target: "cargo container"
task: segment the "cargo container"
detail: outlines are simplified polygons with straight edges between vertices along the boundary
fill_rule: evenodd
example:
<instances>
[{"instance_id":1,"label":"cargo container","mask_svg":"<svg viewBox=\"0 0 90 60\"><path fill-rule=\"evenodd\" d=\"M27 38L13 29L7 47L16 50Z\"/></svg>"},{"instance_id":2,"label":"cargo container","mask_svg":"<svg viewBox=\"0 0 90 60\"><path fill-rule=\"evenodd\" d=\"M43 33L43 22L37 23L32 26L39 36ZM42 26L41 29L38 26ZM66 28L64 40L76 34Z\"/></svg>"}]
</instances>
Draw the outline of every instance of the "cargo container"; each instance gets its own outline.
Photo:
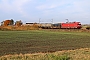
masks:
<instances>
[{"instance_id":1,"label":"cargo container","mask_svg":"<svg viewBox=\"0 0 90 60\"><path fill-rule=\"evenodd\" d=\"M52 28L55 29L60 29L61 27L61 23L54 23L56 24L52 24Z\"/></svg>"},{"instance_id":2,"label":"cargo container","mask_svg":"<svg viewBox=\"0 0 90 60\"><path fill-rule=\"evenodd\" d=\"M41 23L41 26L40 27L45 29L49 29L53 26L52 25L51 23Z\"/></svg>"}]
</instances>

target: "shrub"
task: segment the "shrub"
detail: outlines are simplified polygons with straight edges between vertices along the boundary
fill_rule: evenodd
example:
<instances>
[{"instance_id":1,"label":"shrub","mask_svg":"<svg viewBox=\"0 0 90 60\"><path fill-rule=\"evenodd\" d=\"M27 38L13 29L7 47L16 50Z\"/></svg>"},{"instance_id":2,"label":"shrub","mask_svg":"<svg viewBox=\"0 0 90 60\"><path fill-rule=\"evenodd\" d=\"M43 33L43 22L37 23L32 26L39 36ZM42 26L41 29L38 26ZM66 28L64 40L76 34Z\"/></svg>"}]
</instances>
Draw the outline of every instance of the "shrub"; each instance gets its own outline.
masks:
<instances>
[{"instance_id":1,"label":"shrub","mask_svg":"<svg viewBox=\"0 0 90 60\"><path fill-rule=\"evenodd\" d=\"M85 28L89 30L90 28L90 27L89 25L88 27Z\"/></svg>"}]
</instances>

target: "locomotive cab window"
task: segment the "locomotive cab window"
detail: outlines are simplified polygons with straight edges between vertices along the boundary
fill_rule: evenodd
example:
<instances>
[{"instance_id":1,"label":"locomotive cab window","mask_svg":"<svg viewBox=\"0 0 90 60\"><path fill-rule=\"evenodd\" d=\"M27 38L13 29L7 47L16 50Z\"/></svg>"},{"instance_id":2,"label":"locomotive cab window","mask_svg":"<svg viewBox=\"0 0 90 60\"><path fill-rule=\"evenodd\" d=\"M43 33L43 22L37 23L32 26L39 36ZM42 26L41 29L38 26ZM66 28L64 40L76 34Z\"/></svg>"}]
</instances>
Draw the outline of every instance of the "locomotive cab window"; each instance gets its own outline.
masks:
<instances>
[{"instance_id":1,"label":"locomotive cab window","mask_svg":"<svg viewBox=\"0 0 90 60\"><path fill-rule=\"evenodd\" d=\"M82 24L77 24L80 25Z\"/></svg>"}]
</instances>

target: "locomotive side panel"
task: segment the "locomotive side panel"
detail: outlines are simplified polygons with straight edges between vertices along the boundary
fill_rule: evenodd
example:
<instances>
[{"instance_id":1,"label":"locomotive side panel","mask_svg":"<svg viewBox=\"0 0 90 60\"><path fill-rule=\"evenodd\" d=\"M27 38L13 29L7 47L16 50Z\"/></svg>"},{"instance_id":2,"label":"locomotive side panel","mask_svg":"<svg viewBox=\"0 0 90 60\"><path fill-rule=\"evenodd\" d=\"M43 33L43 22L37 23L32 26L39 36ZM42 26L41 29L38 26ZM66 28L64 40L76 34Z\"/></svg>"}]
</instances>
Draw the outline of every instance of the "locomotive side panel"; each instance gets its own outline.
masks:
<instances>
[{"instance_id":1,"label":"locomotive side panel","mask_svg":"<svg viewBox=\"0 0 90 60\"><path fill-rule=\"evenodd\" d=\"M61 28L74 28L78 29L82 27L81 26L80 22L72 22L70 23L63 23L61 24Z\"/></svg>"}]
</instances>

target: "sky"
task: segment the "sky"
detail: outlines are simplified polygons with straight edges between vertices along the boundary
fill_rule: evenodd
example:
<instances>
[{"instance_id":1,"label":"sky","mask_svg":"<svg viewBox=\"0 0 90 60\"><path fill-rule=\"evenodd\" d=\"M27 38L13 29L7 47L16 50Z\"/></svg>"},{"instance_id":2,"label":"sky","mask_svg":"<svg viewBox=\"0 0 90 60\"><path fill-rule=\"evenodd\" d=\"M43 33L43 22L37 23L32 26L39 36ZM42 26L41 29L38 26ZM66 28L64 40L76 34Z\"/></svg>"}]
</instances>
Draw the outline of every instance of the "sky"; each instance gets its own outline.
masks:
<instances>
[{"instance_id":1,"label":"sky","mask_svg":"<svg viewBox=\"0 0 90 60\"><path fill-rule=\"evenodd\" d=\"M30 22L37 22L38 24L39 20L42 24L43 23L47 22L52 23L52 19L53 21L53 23L63 22L67 22L66 18L67 19L71 22L76 21L80 22L84 24L90 24L90 0L0 0L0 22L1 22L8 19L13 19L15 21L21 20L23 23Z\"/></svg>"}]
</instances>

